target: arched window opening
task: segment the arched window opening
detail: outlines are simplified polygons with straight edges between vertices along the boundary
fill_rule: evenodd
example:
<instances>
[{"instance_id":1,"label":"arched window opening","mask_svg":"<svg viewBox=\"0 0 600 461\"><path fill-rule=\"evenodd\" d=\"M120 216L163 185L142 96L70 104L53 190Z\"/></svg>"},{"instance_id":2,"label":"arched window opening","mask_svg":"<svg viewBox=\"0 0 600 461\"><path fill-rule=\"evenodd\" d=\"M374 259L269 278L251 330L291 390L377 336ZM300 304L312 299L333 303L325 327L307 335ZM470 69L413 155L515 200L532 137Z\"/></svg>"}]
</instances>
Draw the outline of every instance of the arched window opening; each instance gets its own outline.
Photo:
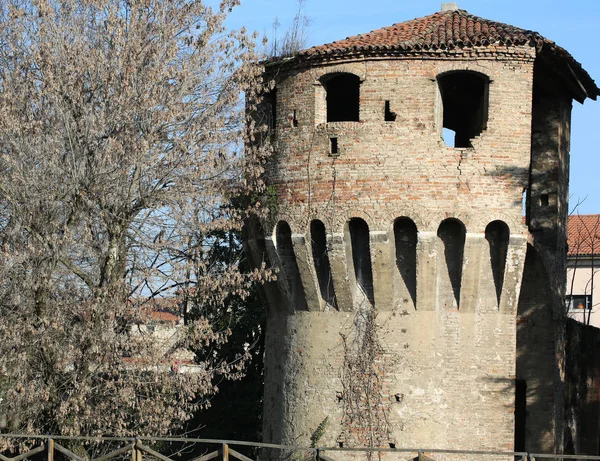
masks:
<instances>
[{"instance_id":1,"label":"arched window opening","mask_svg":"<svg viewBox=\"0 0 600 461\"><path fill-rule=\"evenodd\" d=\"M361 289L371 304L374 304L374 295L372 270L369 239L370 240L368 224L362 219L358 218L352 218L348 223L352 252L352 258L357 286Z\"/></svg>"},{"instance_id":2,"label":"arched window opening","mask_svg":"<svg viewBox=\"0 0 600 461\"><path fill-rule=\"evenodd\" d=\"M396 256L396 264L405 286L415 306L416 304L416 275L417 259L416 255L417 239L417 230L416 226L412 220L408 218L397 218L394 223L394 232Z\"/></svg>"},{"instance_id":3,"label":"arched window opening","mask_svg":"<svg viewBox=\"0 0 600 461\"><path fill-rule=\"evenodd\" d=\"M284 221L280 221L277 225L276 230L276 238L277 252L285 279L284 281L292 302L297 310L308 310L303 288L293 246L291 229L288 223Z\"/></svg>"},{"instance_id":4,"label":"arched window opening","mask_svg":"<svg viewBox=\"0 0 600 461\"><path fill-rule=\"evenodd\" d=\"M310 227L311 243L313 259L320 292L323 300L335 308L337 308L337 302L334 289L331 268L328 252L325 225L319 220L312 220Z\"/></svg>"},{"instance_id":5,"label":"arched window opening","mask_svg":"<svg viewBox=\"0 0 600 461\"><path fill-rule=\"evenodd\" d=\"M471 140L482 133L487 128L488 112L488 95L489 79L485 75L469 71L458 71L444 74L438 77L438 85L440 93L443 115L442 127L455 133L452 147L461 148L472 147Z\"/></svg>"},{"instance_id":6,"label":"arched window opening","mask_svg":"<svg viewBox=\"0 0 600 461\"><path fill-rule=\"evenodd\" d=\"M505 269L509 238L509 229L506 223L497 220L489 223L485 230L485 237L489 244L490 260L498 304L499 305L503 286Z\"/></svg>"},{"instance_id":7,"label":"arched window opening","mask_svg":"<svg viewBox=\"0 0 600 461\"><path fill-rule=\"evenodd\" d=\"M444 255L449 278L456 304L458 306L460 302L460 294L464 248L466 233L464 226L459 220L450 218L443 221L438 228L438 235L444 246Z\"/></svg>"},{"instance_id":8,"label":"arched window opening","mask_svg":"<svg viewBox=\"0 0 600 461\"><path fill-rule=\"evenodd\" d=\"M356 75L345 73L340 74L336 74L323 82L326 92L327 122L352 121L359 121L360 78Z\"/></svg>"}]
</instances>

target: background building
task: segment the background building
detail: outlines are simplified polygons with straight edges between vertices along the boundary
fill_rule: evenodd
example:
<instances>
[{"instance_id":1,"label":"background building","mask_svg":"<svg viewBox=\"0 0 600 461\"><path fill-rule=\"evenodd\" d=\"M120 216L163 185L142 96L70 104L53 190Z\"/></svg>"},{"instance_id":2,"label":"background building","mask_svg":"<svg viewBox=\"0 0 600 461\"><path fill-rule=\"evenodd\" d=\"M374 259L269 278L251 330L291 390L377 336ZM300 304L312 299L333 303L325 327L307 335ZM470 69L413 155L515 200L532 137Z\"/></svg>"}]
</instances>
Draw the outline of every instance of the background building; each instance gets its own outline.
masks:
<instances>
[{"instance_id":1,"label":"background building","mask_svg":"<svg viewBox=\"0 0 600 461\"><path fill-rule=\"evenodd\" d=\"M569 317L596 327L600 328L600 277L600 215L573 215L568 218L568 248L566 299L566 305Z\"/></svg>"}]
</instances>

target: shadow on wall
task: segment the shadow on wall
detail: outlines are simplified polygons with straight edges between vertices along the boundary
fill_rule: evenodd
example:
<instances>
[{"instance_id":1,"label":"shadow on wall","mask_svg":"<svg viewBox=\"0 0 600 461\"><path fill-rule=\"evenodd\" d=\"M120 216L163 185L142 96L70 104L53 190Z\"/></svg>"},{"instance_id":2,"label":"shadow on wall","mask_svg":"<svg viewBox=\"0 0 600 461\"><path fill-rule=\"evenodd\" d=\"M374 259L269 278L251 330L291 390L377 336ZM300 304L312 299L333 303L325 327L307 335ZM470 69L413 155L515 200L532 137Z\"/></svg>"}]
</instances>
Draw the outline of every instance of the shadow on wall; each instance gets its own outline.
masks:
<instances>
[{"instance_id":1,"label":"shadow on wall","mask_svg":"<svg viewBox=\"0 0 600 461\"><path fill-rule=\"evenodd\" d=\"M580 323L572 319L567 319L566 330L565 399L565 414L566 418L565 433L565 453L572 454L600 455L600 353L600 329Z\"/></svg>"},{"instance_id":2,"label":"shadow on wall","mask_svg":"<svg viewBox=\"0 0 600 461\"><path fill-rule=\"evenodd\" d=\"M552 297L549 279L541 259L535 249L528 244L526 259L517 314L517 352L515 410L515 451L554 452L555 446L554 422L555 398L555 380L558 375L557 360L556 333L563 323L553 318Z\"/></svg>"}]
</instances>

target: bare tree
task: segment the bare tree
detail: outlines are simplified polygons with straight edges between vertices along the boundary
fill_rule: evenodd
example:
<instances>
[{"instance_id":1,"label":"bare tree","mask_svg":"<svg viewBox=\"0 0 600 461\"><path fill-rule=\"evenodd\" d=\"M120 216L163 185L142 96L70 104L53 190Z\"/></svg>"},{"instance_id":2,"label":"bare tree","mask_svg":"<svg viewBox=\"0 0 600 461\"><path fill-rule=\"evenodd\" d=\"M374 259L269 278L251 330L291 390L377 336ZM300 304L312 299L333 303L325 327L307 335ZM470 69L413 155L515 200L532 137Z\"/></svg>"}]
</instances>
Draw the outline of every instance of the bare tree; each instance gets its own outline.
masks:
<instances>
[{"instance_id":1,"label":"bare tree","mask_svg":"<svg viewBox=\"0 0 600 461\"><path fill-rule=\"evenodd\" d=\"M232 198L248 196L261 187L259 178L267 151L255 143L241 153L252 124L243 120L242 94L250 101L261 86L253 36L224 30L223 21L238 0L224 0L216 12L196 0L5 0L0 9L0 412L11 431L95 435L168 434L183 423L216 392L218 379L239 377L247 352L242 349L232 362L218 353L230 333L228 325L217 325L214 313L233 297L244 300L253 282L270 277L267 270L242 271L235 240L245 215L256 205L246 201L242 211L231 206ZM147 300L161 297L186 308L186 324L168 344L155 341L144 327ZM194 351L194 359L185 374L173 366L184 351Z\"/></svg>"}]
</instances>

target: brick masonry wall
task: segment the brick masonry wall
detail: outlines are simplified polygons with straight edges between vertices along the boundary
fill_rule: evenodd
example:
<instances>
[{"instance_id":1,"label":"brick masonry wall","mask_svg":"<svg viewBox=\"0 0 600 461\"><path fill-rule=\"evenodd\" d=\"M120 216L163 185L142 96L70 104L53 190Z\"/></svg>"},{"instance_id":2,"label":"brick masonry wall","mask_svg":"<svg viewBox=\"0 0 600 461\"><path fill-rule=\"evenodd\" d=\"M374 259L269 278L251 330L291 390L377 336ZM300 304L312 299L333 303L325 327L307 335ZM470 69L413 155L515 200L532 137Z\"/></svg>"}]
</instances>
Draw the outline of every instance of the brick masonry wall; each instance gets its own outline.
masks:
<instances>
[{"instance_id":1,"label":"brick masonry wall","mask_svg":"<svg viewBox=\"0 0 600 461\"><path fill-rule=\"evenodd\" d=\"M512 451L514 439L514 384L517 356L516 312L529 233L522 216L523 190L529 187L534 49L527 47L490 47L469 52L408 57L401 59L348 60L292 69L272 70L277 86L275 157L269 164L266 177L277 195L278 209L264 225L266 237L264 247L273 264L280 267L279 295L270 297L266 352L264 439L268 442L308 445L319 424L328 417L328 425L318 444L354 446L368 445ZM442 137L436 76L452 70L476 71L490 77L488 128L472 141L473 148L456 149L446 146ZM360 77L360 122L326 122L325 91L320 79L330 73L348 72ZM396 266L393 223L398 217L410 217L418 231L416 254L416 303ZM348 220L362 217L369 227L374 304L358 287L349 240ZM444 246L437 234L439 224L447 218L459 219L466 231L459 298L452 290ZM324 222L337 309L326 302L319 290L311 248L310 223L314 218ZM497 219L507 224L510 232L500 299L491 273L490 246L484 235L487 225ZM288 222L292 233L294 273L301 277L304 293L298 294L285 279L290 250L277 252L276 223ZM394 122L384 122L384 101L397 116ZM334 136L338 141L338 154L330 154L330 141ZM296 113L297 127L291 120Z\"/></svg>"}]
</instances>

